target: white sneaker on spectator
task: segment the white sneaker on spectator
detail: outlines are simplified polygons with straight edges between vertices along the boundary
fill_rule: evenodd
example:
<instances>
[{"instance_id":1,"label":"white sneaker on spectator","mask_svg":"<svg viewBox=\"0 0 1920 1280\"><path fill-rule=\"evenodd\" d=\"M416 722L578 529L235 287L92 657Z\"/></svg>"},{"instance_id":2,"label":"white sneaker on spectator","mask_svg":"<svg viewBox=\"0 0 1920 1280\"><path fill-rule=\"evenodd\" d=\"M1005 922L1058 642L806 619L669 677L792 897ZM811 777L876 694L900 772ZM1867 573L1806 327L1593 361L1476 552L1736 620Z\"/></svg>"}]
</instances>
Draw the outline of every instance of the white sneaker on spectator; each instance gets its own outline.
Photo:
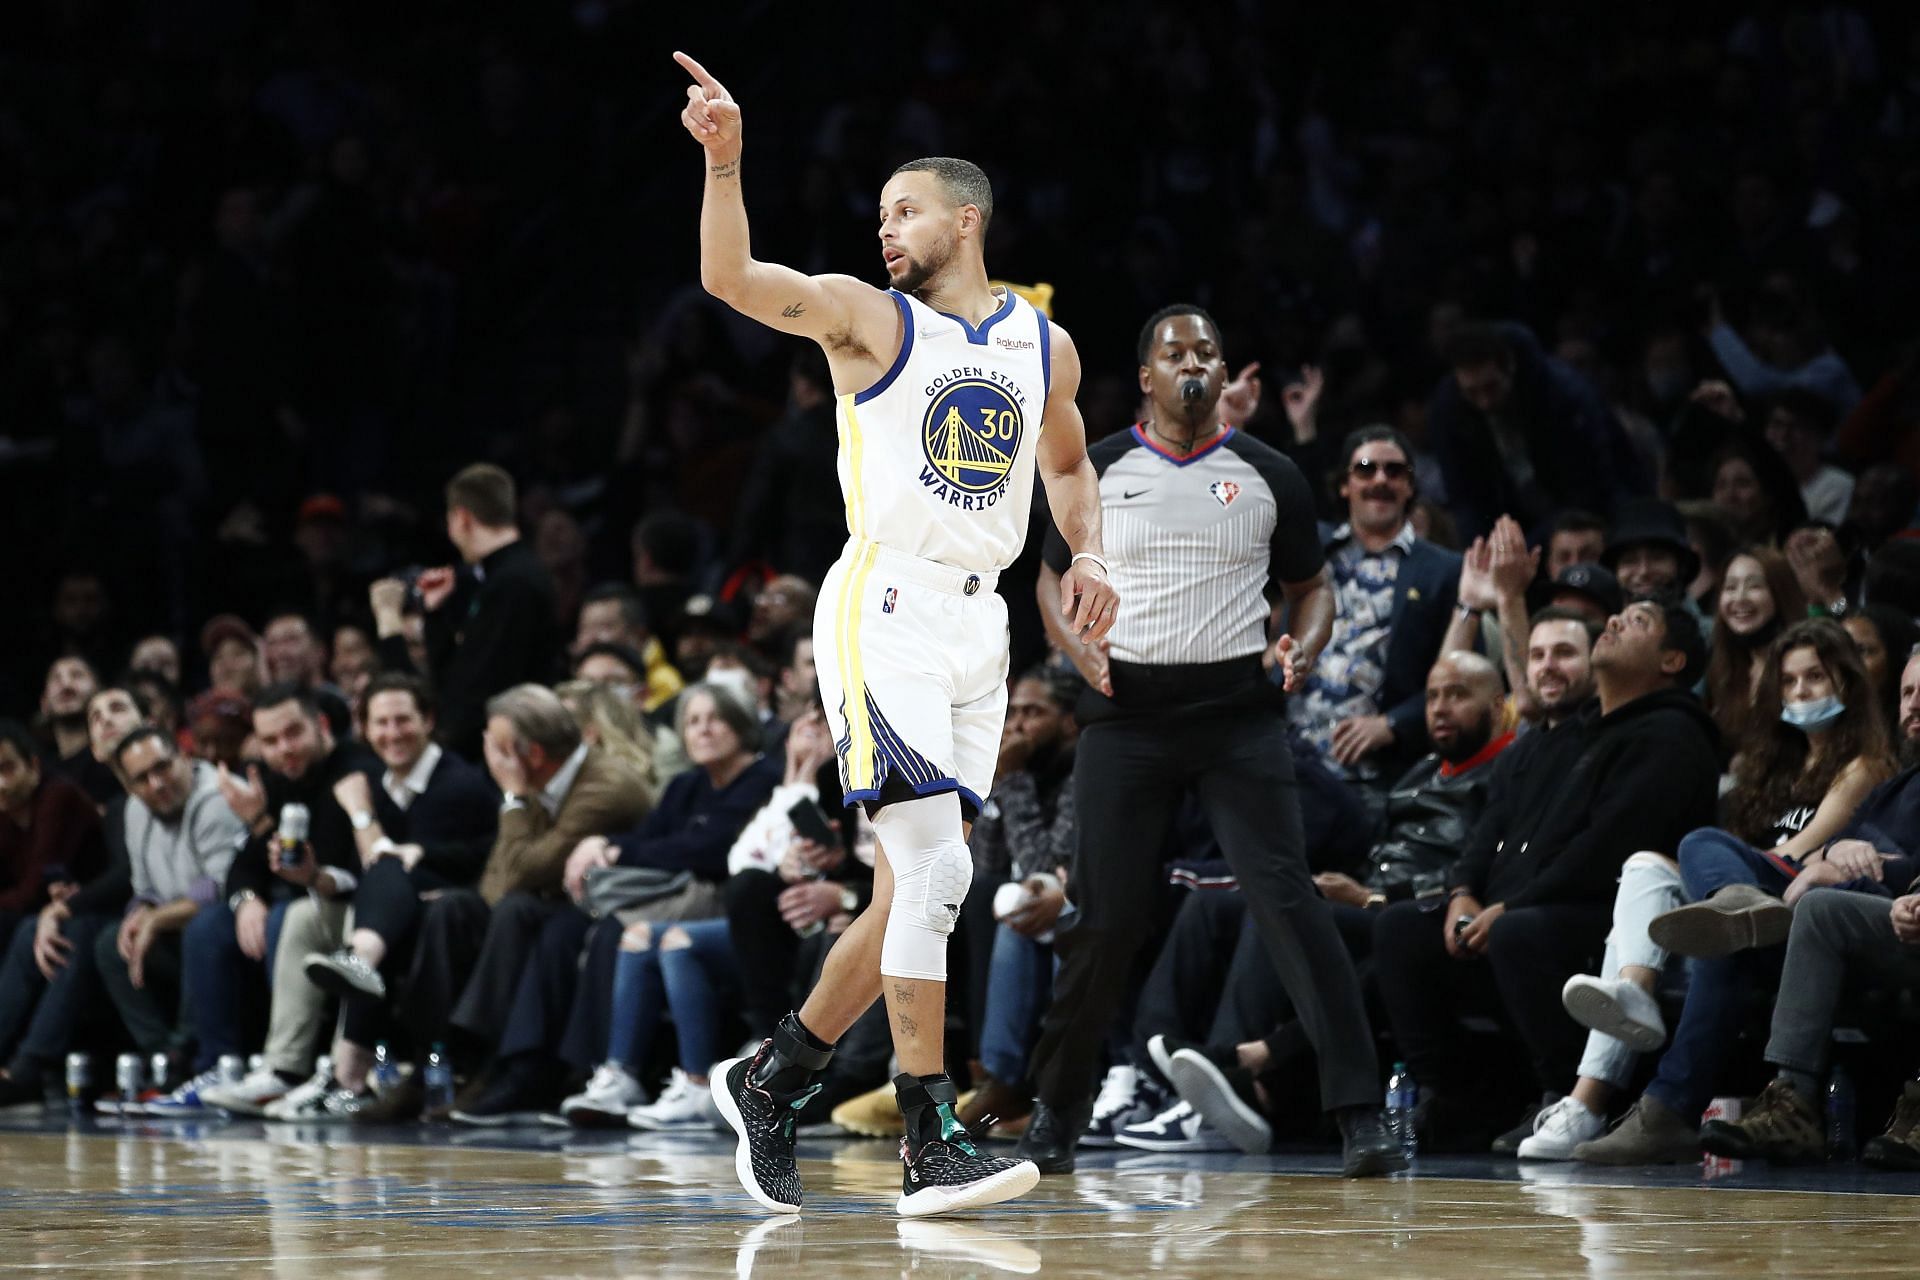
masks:
<instances>
[{"instance_id":1,"label":"white sneaker on spectator","mask_svg":"<svg viewBox=\"0 0 1920 1280\"><path fill-rule=\"evenodd\" d=\"M561 1103L560 1114L573 1125L588 1126L625 1123L629 1113L648 1102L645 1090L620 1063L609 1061L598 1066L583 1091L567 1098Z\"/></svg>"},{"instance_id":2,"label":"white sneaker on spectator","mask_svg":"<svg viewBox=\"0 0 1920 1280\"><path fill-rule=\"evenodd\" d=\"M1087 1127L1080 1139L1080 1145L1098 1148L1115 1146L1117 1134L1127 1125L1154 1116L1164 1105L1165 1096L1148 1074L1127 1063L1119 1063L1109 1068L1096 1099Z\"/></svg>"},{"instance_id":3,"label":"white sneaker on spectator","mask_svg":"<svg viewBox=\"0 0 1920 1280\"><path fill-rule=\"evenodd\" d=\"M628 1124L633 1128L650 1131L697 1131L711 1127L712 1115L708 1105L709 1086L693 1084L683 1071L676 1067L667 1086L653 1103L632 1108L626 1115Z\"/></svg>"},{"instance_id":4,"label":"white sneaker on spectator","mask_svg":"<svg viewBox=\"0 0 1920 1280\"><path fill-rule=\"evenodd\" d=\"M1156 1152L1225 1152L1238 1150L1230 1140L1206 1124L1189 1102L1181 1100L1152 1118L1128 1125L1116 1135L1116 1142L1122 1146Z\"/></svg>"},{"instance_id":5,"label":"white sneaker on spectator","mask_svg":"<svg viewBox=\"0 0 1920 1280\"><path fill-rule=\"evenodd\" d=\"M329 1078L317 1088L311 1080L268 1109L268 1118L273 1121L312 1124L349 1123L376 1100L371 1092L355 1093Z\"/></svg>"},{"instance_id":6,"label":"white sneaker on spectator","mask_svg":"<svg viewBox=\"0 0 1920 1280\"><path fill-rule=\"evenodd\" d=\"M238 1082L216 1085L205 1090L201 1096L206 1103L237 1115L262 1116L266 1107L286 1096L294 1086L289 1085L272 1067L263 1065L251 1071Z\"/></svg>"},{"instance_id":7,"label":"white sneaker on spectator","mask_svg":"<svg viewBox=\"0 0 1920 1280\"><path fill-rule=\"evenodd\" d=\"M1522 1159L1547 1160L1572 1160L1574 1147L1601 1135L1606 1127L1605 1117L1594 1113L1573 1097L1567 1096L1542 1109L1536 1116L1533 1134L1519 1142L1516 1154Z\"/></svg>"},{"instance_id":8,"label":"white sneaker on spectator","mask_svg":"<svg viewBox=\"0 0 1920 1280\"><path fill-rule=\"evenodd\" d=\"M1571 1017L1581 1025L1619 1040L1638 1053L1657 1051L1667 1041L1667 1030L1658 1004L1654 997L1638 985L1624 979L1607 979L1591 975L1575 974L1563 986L1563 1005Z\"/></svg>"},{"instance_id":9,"label":"white sneaker on spectator","mask_svg":"<svg viewBox=\"0 0 1920 1280\"><path fill-rule=\"evenodd\" d=\"M301 1084L287 1091L278 1099L263 1106L259 1114L270 1120L287 1120L304 1117L306 1110L330 1089L336 1087L333 1080L331 1058L324 1056L317 1061L315 1073Z\"/></svg>"},{"instance_id":10,"label":"white sneaker on spectator","mask_svg":"<svg viewBox=\"0 0 1920 1280\"><path fill-rule=\"evenodd\" d=\"M151 1118L194 1118L208 1115L214 1111L214 1106L205 1095L220 1081L219 1071L215 1068L195 1076L165 1096L147 1102L140 1113Z\"/></svg>"}]
</instances>

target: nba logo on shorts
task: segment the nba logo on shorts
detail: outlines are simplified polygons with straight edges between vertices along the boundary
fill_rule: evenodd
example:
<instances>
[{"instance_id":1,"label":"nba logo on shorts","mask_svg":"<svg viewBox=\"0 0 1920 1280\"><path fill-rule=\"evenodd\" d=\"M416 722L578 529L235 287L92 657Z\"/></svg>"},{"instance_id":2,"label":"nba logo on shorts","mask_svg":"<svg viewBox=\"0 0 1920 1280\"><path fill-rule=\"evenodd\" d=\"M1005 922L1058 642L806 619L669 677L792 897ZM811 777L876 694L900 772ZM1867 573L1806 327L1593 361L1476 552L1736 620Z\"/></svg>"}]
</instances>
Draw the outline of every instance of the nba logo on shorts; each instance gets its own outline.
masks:
<instances>
[{"instance_id":1,"label":"nba logo on shorts","mask_svg":"<svg viewBox=\"0 0 1920 1280\"><path fill-rule=\"evenodd\" d=\"M882 612L889 615L895 611L898 596L897 589L889 586L884 593L882 604Z\"/></svg>"}]
</instances>

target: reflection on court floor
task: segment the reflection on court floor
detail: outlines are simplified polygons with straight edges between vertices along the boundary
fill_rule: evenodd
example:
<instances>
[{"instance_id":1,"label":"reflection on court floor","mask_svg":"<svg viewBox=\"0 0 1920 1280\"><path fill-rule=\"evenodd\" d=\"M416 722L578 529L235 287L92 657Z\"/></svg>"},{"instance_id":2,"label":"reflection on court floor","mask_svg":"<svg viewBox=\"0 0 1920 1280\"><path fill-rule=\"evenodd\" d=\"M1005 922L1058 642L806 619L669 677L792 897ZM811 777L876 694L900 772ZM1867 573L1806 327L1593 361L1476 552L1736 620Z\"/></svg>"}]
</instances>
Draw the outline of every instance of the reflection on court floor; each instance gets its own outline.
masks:
<instances>
[{"instance_id":1,"label":"reflection on court floor","mask_svg":"<svg viewBox=\"0 0 1920 1280\"><path fill-rule=\"evenodd\" d=\"M1035 1197L964 1218L901 1222L888 1210L899 1183L890 1142L805 1144L806 1214L771 1220L735 1187L726 1148L712 1139L530 1131L508 1150L497 1133L456 1142L450 1134L161 1123L132 1129L0 1131L0 1272L43 1275L184 1274L190 1277L556 1276L721 1277L966 1277L1263 1276L1714 1276L1912 1274L1911 1230L1920 1178L1842 1177L1843 1195L1729 1181L1702 1185L1693 1171L1610 1172L1611 1182L1562 1166L1484 1167L1500 1180L1438 1175L1476 1171L1470 1162L1428 1162L1421 1176L1358 1183L1284 1169L1327 1165L1322 1159L1119 1157L1067 1179L1044 1179Z\"/></svg>"}]
</instances>

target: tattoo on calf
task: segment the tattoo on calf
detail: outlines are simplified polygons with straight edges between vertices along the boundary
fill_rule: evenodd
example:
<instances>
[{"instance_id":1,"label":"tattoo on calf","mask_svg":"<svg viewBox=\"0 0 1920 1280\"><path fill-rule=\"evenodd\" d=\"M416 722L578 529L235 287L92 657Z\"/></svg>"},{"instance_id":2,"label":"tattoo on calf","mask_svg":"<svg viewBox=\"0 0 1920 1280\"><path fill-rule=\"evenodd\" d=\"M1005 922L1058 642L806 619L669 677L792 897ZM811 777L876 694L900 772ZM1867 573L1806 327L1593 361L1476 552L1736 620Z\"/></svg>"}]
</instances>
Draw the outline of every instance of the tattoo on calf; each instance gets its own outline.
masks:
<instances>
[{"instance_id":1,"label":"tattoo on calf","mask_svg":"<svg viewBox=\"0 0 1920 1280\"><path fill-rule=\"evenodd\" d=\"M893 989L894 1000L900 1004L912 1004L918 994L912 989L896 982Z\"/></svg>"}]
</instances>

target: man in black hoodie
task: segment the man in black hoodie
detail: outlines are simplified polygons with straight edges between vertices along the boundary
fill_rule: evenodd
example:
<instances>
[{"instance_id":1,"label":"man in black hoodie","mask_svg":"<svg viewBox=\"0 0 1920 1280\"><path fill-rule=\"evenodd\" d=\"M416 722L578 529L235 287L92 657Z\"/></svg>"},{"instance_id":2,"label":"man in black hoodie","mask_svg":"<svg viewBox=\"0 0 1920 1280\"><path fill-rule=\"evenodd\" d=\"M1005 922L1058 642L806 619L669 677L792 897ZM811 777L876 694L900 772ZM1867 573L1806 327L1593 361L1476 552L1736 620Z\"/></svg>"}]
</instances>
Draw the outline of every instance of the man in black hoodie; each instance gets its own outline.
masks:
<instances>
[{"instance_id":1,"label":"man in black hoodie","mask_svg":"<svg viewBox=\"0 0 1920 1280\"><path fill-rule=\"evenodd\" d=\"M1540 1091L1563 1094L1574 1081L1585 1034L1565 1015L1559 993L1569 975L1590 971L1609 929L1615 881L1626 858L1640 849L1676 848L1681 835L1713 821L1718 775L1717 736L1710 719L1688 691L1704 663L1704 643L1695 619L1676 598L1635 601L1610 620L1591 652L1598 703L1549 733L1528 736L1497 763L1488 806L1457 865L1444 911L1431 913L1415 902L1394 904L1376 921L1374 950L1377 979L1403 1056L1432 1098L1428 1118L1438 1144L1474 1147L1492 1133L1499 1119L1483 1101L1489 1092L1461 1044L1460 1015L1468 1011L1490 1012L1520 1035Z\"/></svg>"}]
</instances>

